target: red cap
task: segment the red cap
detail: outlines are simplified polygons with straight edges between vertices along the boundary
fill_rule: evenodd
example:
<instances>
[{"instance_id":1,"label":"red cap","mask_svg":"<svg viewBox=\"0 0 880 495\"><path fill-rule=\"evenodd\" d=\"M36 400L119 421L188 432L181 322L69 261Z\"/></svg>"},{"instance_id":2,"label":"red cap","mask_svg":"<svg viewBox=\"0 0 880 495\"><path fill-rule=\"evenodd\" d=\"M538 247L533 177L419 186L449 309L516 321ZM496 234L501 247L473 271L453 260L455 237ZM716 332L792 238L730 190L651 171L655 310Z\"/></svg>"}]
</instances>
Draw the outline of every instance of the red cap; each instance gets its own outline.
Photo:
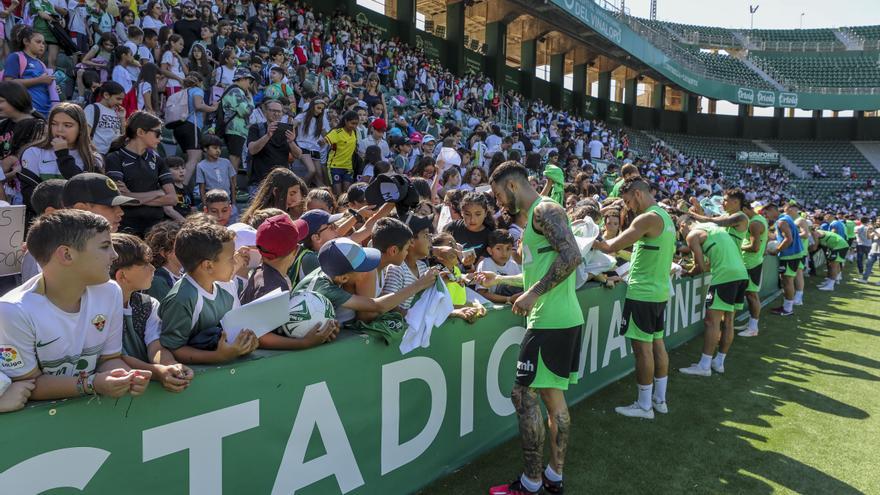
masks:
<instances>
[{"instance_id":1,"label":"red cap","mask_svg":"<svg viewBox=\"0 0 880 495\"><path fill-rule=\"evenodd\" d=\"M271 260L289 255L308 234L308 226L304 220L291 220L287 214L280 214L267 219L258 227L256 235L256 244L263 258Z\"/></svg>"},{"instance_id":2,"label":"red cap","mask_svg":"<svg viewBox=\"0 0 880 495\"><path fill-rule=\"evenodd\" d=\"M370 125L372 128L380 131L384 131L387 129L387 125L384 119L380 118L378 118L374 120L373 121Z\"/></svg>"}]
</instances>

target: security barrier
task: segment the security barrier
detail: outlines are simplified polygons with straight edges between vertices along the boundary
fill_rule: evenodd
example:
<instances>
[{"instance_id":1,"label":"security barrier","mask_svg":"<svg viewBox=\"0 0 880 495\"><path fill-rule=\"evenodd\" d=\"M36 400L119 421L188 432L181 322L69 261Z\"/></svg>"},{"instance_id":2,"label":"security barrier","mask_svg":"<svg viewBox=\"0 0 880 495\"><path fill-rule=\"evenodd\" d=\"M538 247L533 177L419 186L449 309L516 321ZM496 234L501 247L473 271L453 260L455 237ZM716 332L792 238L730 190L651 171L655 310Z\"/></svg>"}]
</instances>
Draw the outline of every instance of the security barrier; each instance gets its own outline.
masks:
<instances>
[{"instance_id":1,"label":"security barrier","mask_svg":"<svg viewBox=\"0 0 880 495\"><path fill-rule=\"evenodd\" d=\"M167 393L153 383L145 395L137 398L77 400L33 404L24 410L1 416L0 485L5 493L23 495L68 486L94 494L140 493L185 494L258 494L409 493L453 471L516 433L515 413L509 398L524 321L506 309L492 311L473 326L457 319L434 331L430 347L401 356L397 349L365 336L351 336L309 351L259 353L256 358L220 367L200 368L191 387L182 394ZM577 293L586 319L580 365L581 381L566 393L569 402L576 403L634 369L629 345L618 332L626 286L610 289L588 287ZM667 307L667 347L676 348L702 332L707 275L674 281L674 295ZM765 259L762 300L776 293L776 258Z\"/></svg>"}]
</instances>

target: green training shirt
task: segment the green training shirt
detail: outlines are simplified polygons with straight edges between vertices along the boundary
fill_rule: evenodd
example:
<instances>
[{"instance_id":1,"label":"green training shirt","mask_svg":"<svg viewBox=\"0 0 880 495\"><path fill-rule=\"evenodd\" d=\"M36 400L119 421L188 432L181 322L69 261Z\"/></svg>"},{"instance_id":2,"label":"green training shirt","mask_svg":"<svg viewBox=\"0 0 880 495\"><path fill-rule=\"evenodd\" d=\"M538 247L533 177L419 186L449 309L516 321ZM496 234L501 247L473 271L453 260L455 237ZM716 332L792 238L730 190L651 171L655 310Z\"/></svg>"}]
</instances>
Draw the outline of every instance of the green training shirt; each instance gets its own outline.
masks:
<instances>
[{"instance_id":1,"label":"green training shirt","mask_svg":"<svg viewBox=\"0 0 880 495\"><path fill-rule=\"evenodd\" d=\"M663 229L657 237L644 237L634 244L631 259L631 265L626 298L646 302L666 302L669 298L669 289L670 271L675 249L676 230L672 221L667 212L658 206L654 205L647 209L645 213L653 213L659 216L663 222Z\"/></svg>"},{"instance_id":2,"label":"green training shirt","mask_svg":"<svg viewBox=\"0 0 880 495\"><path fill-rule=\"evenodd\" d=\"M707 233L706 239L702 244L703 254L710 260L712 285L717 285L740 280L747 280L748 276L740 250L726 230L714 224L708 223L701 223L693 226L693 230L701 230Z\"/></svg>"},{"instance_id":3,"label":"green training shirt","mask_svg":"<svg viewBox=\"0 0 880 495\"><path fill-rule=\"evenodd\" d=\"M762 264L763 262L765 252L769 234L769 229L767 220L761 215L757 214L749 220L749 227L753 222L763 225L764 229L759 238L760 245L757 252L752 252L742 251L742 258L746 269L750 269Z\"/></svg>"},{"instance_id":4,"label":"green training shirt","mask_svg":"<svg viewBox=\"0 0 880 495\"><path fill-rule=\"evenodd\" d=\"M541 295L527 317L527 329L565 329L581 325L585 322L575 291L576 276L572 273L554 288ZM524 287L528 289L546 275L559 254L550 244L546 237L536 232L533 225L533 214L537 205L544 201L554 201L550 198L542 197L534 202L529 209L527 223L522 238L522 267Z\"/></svg>"}]
</instances>

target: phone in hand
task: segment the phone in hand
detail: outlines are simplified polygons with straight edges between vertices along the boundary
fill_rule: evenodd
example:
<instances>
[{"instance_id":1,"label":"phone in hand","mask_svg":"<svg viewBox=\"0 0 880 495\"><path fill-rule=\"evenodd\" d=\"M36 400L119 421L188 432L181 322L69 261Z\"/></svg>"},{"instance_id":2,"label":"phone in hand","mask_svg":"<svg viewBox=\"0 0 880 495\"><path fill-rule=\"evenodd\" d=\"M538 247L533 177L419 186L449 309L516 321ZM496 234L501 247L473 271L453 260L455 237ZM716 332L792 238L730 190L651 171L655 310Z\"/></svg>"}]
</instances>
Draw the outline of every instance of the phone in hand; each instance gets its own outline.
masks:
<instances>
[{"instance_id":1,"label":"phone in hand","mask_svg":"<svg viewBox=\"0 0 880 495\"><path fill-rule=\"evenodd\" d=\"M276 135L285 136L286 131L290 131L294 128L291 124L285 123L280 123L280 121L277 125L275 133Z\"/></svg>"}]
</instances>

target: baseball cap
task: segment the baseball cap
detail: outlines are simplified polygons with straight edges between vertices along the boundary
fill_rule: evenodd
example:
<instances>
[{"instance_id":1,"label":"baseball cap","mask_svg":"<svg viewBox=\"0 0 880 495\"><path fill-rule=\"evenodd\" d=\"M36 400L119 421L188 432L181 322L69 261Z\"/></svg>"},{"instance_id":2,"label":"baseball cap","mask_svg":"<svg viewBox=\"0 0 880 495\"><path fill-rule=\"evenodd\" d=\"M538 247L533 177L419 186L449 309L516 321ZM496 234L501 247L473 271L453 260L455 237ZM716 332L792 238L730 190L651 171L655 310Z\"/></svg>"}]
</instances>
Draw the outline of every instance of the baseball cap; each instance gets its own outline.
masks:
<instances>
[{"instance_id":1,"label":"baseball cap","mask_svg":"<svg viewBox=\"0 0 880 495\"><path fill-rule=\"evenodd\" d=\"M413 131L415 132L410 133L409 138L410 143L414 144L418 144L422 142L423 138L422 134L417 131Z\"/></svg>"},{"instance_id":2,"label":"baseball cap","mask_svg":"<svg viewBox=\"0 0 880 495\"><path fill-rule=\"evenodd\" d=\"M256 231L256 245L264 259L271 260L289 255L308 234L308 224L302 220L291 220L287 214L279 214L265 220Z\"/></svg>"},{"instance_id":3,"label":"baseball cap","mask_svg":"<svg viewBox=\"0 0 880 495\"><path fill-rule=\"evenodd\" d=\"M373 121L370 125L372 128L380 131L384 131L387 129L387 125L385 120L381 118L378 118L374 120Z\"/></svg>"},{"instance_id":4,"label":"baseball cap","mask_svg":"<svg viewBox=\"0 0 880 495\"><path fill-rule=\"evenodd\" d=\"M405 218L405 222L415 236L416 235L423 230L433 231L433 222L430 217L420 216L410 212Z\"/></svg>"},{"instance_id":5,"label":"baseball cap","mask_svg":"<svg viewBox=\"0 0 880 495\"><path fill-rule=\"evenodd\" d=\"M328 242L319 250L318 261L324 273L330 277L340 276L353 272L367 272L377 268L380 264L381 254L379 250L372 248L364 248L348 238L338 238Z\"/></svg>"},{"instance_id":6,"label":"baseball cap","mask_svg":"<svg viewBox=\"0 0 880 495\"><path fill-rule=\"evenodd\" d=\"M323 210L313 209L301 214L300 219L306 223L307 227L307 232L306 237L317 233L319 229L325 225L335 222L341 218L341 214L332 215Z\"/></svg>"},{"instance_id":7,"label":"baseball cap","mask_svg":"<svg viewBox=\"0 0 880 495\"><path fill-rule=\"evenodd\" d=\"M422 136L422 144L425 144L430 142L434 142L437 141L435 137L429 134L426 134Z\"/></svg>"},{"instance_id":8,"label":"baseball cap","mask_svg":"<svg viewBox=\"0 0 880 495\"><path fill-rule=\"evenodd\" d=\"M128 205L133 206L139 204L138 200L130 197L121 195L115 182L110 178L102 174L89 172L76 175L67 181L62 192L62 204L69 208L79 202L98 204L108 206L117 206Z\"/></svg>"},{"instance_id":9,"label":"baseball cap","mask_svg":"<svg viewBox=\"0 0 880 495\"><path fill-rule=\"evenodd\" d=\"M253 73L249 69L245 68L239 68L234 71L233 82L245 78L249 78L255 80Z\"/></svg>"}]
</instances>

